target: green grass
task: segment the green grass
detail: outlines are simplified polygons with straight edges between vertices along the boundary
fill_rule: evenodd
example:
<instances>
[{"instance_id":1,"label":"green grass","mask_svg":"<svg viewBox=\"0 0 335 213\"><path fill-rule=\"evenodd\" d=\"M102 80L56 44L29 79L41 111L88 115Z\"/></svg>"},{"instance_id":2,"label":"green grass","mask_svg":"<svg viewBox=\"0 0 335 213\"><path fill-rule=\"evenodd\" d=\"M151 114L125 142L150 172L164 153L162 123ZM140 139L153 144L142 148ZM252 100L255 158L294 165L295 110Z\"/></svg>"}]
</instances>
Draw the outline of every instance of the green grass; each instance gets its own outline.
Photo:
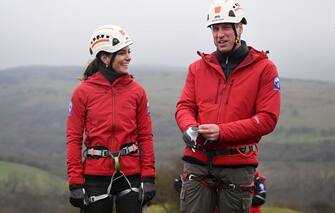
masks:
<instances>
[{"instance_id":1,"label":"green grass","mask_svg":"<svg viewBox=\"0 0 335 213\"><path fill-rule=\"evenodd\" d=\"M0 184L1 188L6 188L10 190L20 191L21 190L30 190L37 194L44 194L51 191L55 193L62 193L66 192L66 181L60 177L54 176L45 171L29 166L21 164L13 163L2 161L0 161Z\"/></svg>"},{"instance_id":2,"label":"green grass","mask_svg":"<svg viewBox=\"0 0 335 213\"><path fill-rule=\"evenodd\" d=\"M281 208L268 206L263 206L261 210L262 213L301 213L303 212L296 211L289 209L285 208ZM166 213L167 211L160 205L151 205L147 210L148 213ZM166 206L166 207L168 211L172 213L171 208L170 210L171 206L169 205ZM177 210L176 213L178 212Z\"/></svg>"},{"instance_id":3,"label":"green grass","mask_svg":"<svg viewBox=\"0 0 335 213\"><path fill-rule=\"evenodd\" d=\"M166 213L166 210L160 205L151 205L151 206L147 208L147 213Z\"/></svg>"},{"instance_id":4,"label":"green grass","mask_svg":"<svg viewBox=\"0 0 335 213\"><path fill-rule=\"evenodd\" d=\"M264 206L261 210L262 213L300 213L302 212L291 210L292 209L280 208L276 207Z\"/></svg>"}]
</instances>

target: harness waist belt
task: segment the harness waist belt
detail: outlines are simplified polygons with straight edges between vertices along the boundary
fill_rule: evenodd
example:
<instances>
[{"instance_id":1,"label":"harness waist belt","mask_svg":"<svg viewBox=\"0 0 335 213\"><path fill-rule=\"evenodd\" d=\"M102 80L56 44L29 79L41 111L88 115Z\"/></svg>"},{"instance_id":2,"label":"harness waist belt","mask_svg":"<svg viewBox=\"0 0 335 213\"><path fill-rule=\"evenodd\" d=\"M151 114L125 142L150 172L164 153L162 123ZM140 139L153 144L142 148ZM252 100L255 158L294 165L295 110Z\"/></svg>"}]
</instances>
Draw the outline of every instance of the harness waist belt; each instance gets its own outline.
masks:
<instances>
[{"instance_id":1,"label":"harness waist belt","mask_svg":"<svg viewBox=\"0 0 335 213\"><path fill-rule=\"evenodd\" d=\"M206 152L208 152L212 155L231 155L238 154L242 152L243 153L247 153L251 151L255 151L257 149L256 145L251 145L253 146L248 146L237 148L230 148L219 150L206 150Z\"/></svg>"},{"instance_id":2,"label":"harness waist belt","mask_svg":"<svg viewBox=\"0 0 335 213\"><path fill-rule=\"evenodd\" d=\"M135 153L138 151L138 144L136 143L134 143L124 147L119 151L117 152L112 152L109 150L104 148L98 147L89 147L83 152L84 157L105 157L103 158L110 157L114 157L127 155Z\"/></svg>"},{"instance_id":3,"label":"harness waist belt","mask_svg":"<svg viewBox=\"0 0 335 213\"><path fill-rule=\"evenodd\" d=\"M248 146L237 148L230 148L218 150L211 150L204 147L203 145L199 144L198 144L196 148L198 150L206 152L211 155L232 155L242 153L248 153L248 152L257 150L257 149L256 145Z\"/></svg>"},{"instance_id":4,"label":"harness waist belt","mask_svg":"<svg viewBox=\"0 0 335 213\"><path fill-rule=\"evenodd\" d=\"M211 177L206 175L202 176L195 175L193 174L184 173L183 177L181 177L185 180L186 179L197 181L201 183L203 185L213 189L214 190L218 191L219 190L228 190L247 191L253 191L255 188L254 184L249 186L245 185L238 185L231 183L224 182L219 179L220 178L215 177ZM209 183L209 180L212 180L210 181L212 184Z\"/></svg>"}]
</instances>

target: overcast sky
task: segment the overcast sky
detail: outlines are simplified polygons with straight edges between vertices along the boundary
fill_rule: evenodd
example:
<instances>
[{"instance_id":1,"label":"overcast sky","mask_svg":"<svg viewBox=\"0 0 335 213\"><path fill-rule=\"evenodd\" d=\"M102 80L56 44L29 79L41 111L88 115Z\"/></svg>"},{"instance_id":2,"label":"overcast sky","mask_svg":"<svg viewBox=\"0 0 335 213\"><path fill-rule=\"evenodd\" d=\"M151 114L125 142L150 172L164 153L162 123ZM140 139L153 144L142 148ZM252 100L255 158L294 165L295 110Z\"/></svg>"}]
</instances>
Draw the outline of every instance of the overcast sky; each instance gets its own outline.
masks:
<instances>
[{"instance_id":1,"label":"overcast sky","mask_svg":"<svg viewBox=\"0 0 335 213\"><path fill-rule=\"evenodd\" d=\"M106 24L113 24L123 26L134 41L132 47L132 65L164 65L180 67L185 67L198 58L196 51L210 52L215 50L210 31L206 27L206 16L211 0L93 0L0 0L0 24L1 28L0 37L1 50L0 55L0 69L17 66L32 65L85 65L89 58L88 46L91 33L99 26ZM335 81L334 51L335 47L335 0L241 0L240 2L247 15L248 24L244 29L242 38L257 49L264 50L270 50L270 57L278 67L281 77L305 79L314 79Z\"/></svg>"}]
</instances>

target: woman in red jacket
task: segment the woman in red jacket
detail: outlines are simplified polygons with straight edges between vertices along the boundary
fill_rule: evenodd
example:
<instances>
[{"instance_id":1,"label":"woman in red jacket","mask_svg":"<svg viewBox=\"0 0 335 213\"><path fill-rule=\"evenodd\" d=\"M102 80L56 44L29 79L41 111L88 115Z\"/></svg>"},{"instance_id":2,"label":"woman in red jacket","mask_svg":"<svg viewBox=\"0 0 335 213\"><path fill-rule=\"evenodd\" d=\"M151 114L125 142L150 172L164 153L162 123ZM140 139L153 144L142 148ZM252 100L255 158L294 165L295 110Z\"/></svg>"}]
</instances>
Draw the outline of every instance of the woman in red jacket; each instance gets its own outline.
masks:
<instances>
[{"instance_id":1,"label":"woman in red jacket","mask_svg":"<svg viewBox=\"0 0 335 213\"><path fill-rule=\"evenodd\" d=\"M128 67L131 60L129 47L133 42L125 31L118 26L108 25L99 28L93 34L90 41L90 52L94 59L88 66L84 72L83 79L75 89L70 103L67 124L67 169L70 192L70 201L73 206L81 208L82 212L89 213L93 212L108 213L112 212L115 199L117 212L140 213L143 206L155 196L154 178L155 174L151 121L146 94L142 86L138 84L128 72ZM82 146L84 142L84 153Z\"/></svg>"}]
</instances>

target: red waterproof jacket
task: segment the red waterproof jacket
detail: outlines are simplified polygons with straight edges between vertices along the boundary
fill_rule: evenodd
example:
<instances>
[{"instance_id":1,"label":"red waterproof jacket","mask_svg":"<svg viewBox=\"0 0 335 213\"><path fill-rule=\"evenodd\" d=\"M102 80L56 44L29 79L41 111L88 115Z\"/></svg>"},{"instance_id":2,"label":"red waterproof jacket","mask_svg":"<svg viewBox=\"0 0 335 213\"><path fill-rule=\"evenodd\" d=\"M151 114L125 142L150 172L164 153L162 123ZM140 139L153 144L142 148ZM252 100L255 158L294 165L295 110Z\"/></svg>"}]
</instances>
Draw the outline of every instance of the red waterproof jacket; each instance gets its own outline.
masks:
<instances>
[{"instance_id":1,"label":"red waterproof jacket","mask_svg":"<svg viewBox=\"0 0 335 213\"><path fill-rule=\"evenodd\" d=\"M274 64L267 58L266 54L249 47L249 52L245 59L234 69L228 80L226 78L217 58L216 53L208 54L199 53L201 59L195 62L190 65L185 84L180 98L177 103L175 116L178 125L182 132L193 126L197 126L201 124L218 124L220 129L219 143L206 145L208 149L214 149L218 150L228 148L234 148L257 144L260 140L262 136L272 132L275 127L279 117L280 107L280 85L277 70ZM252 153L243 153L231 155L217 155L213 156L213 165L221 166L244 165L258 165L257 151L252 151ZM208 163L206 152L200 151L192 152L190 148L185 148L184 153L184 157L196 159L204 163ZM200 137L198 143L203 143Z\"/></svg>"},{"instance_id":2,"label":"red waterproof jacket","mask_svg":"<svg viewBox=\"0 0 335 213\"><path fill-rule=\"evenodd\" d=\"M140 155L134 156L127 155L120 157L120 170L127 175L132 175L137 174L143 177L154 177L154 158L152 136L152 127L146 94L143 88L138 83L134 82L131 75L122 76L117 79L111 84L106 80L99 71L86 80L81 82L74 91L70 105L67 123L67 160L69 185L76 185L84 183L83 174L90 175L111 176L115 169L111 158L96 158L98 159L87 158L82 161L82 144L83 140L86 147L100 146L105 147L113 152L117 152L126 144L137 142L141 151Z\"/></svg>"}]
</instances>

